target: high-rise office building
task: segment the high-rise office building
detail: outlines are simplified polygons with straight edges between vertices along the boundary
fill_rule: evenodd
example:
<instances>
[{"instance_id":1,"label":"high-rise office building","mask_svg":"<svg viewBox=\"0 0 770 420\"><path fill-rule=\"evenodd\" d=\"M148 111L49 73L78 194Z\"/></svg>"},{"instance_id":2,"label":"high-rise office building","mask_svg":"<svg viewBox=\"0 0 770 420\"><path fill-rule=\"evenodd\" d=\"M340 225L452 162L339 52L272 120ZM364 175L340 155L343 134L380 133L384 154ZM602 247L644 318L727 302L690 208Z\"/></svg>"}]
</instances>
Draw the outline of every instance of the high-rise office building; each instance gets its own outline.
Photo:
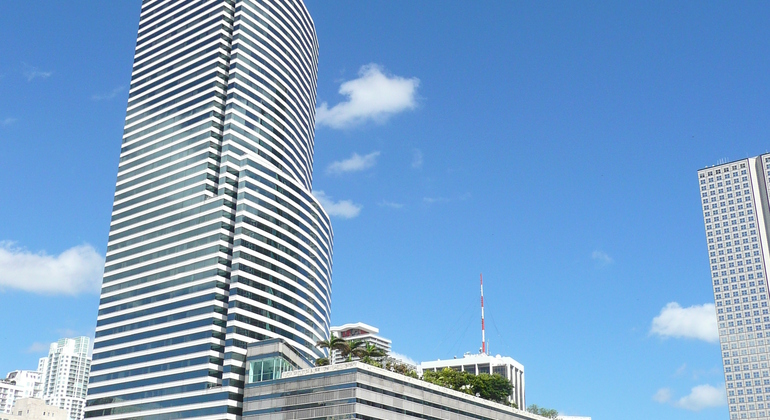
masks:
<instances>
[{"instance_id":1,"label":"high-rise office building","mask_svg":"<svg viewBox=\"0 0 770 420\"><path fill-rule=\"evenodd\" d=\"M61 339L50 345L48 356L41 358L38 365L38 371L41 375L42 391L42 397L49 406L56 407L66 410L70 420L83 420L91 362L91 359L88 354L91 340L87 337Z\"/></svg>"},{"instance_id":2,"label":"high-rise office building","mask_svg":"<svg viewBox=\"0 0 770 420\"><path fill-rule=\"evenodd\" d=\"M329 218L312 193L312 177L318 48L313 21L301 0L143 0L140 17L97 322L86 418L177 419L236 419L241 413L247 343L280 336L309 359L324 355L314 343L329 336L332 253L332 230Z\"/></svg>"},{"instance_id":3,"label":"high-rise office building","mask_svg":"<svg viewBox=\"0 0 770 420\"><path fill-rule=\"evenodd\" d=\"M768 208L770 192L770 154L709 167L698 171L712 283L714 292L720 344L724 369L730 419L770 419L770 371L768 367L770 351L770 315L768 305L767 264L770 259L770 249L768 242L770 215Z\"/></svg>"}]
</instances>

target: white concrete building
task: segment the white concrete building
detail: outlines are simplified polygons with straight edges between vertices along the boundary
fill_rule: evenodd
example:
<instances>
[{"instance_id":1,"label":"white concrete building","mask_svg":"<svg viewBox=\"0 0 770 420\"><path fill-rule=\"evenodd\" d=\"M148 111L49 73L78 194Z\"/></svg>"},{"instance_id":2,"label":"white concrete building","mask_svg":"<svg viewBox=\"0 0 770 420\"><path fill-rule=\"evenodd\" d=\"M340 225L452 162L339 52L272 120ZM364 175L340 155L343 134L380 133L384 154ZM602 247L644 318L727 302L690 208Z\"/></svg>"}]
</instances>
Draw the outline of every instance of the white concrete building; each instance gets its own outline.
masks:
<instances>
[{"instance_id":1,"label":"white concrete building","mask_svg":"<svg viewBox=\"0 0 770 420\"><path fill-rule=\"evenodd\" d=\"M68 414L66 410L56 407L48 406L42 399L36 398L26 397L17 399L10 413L0 413L0 420L68 420Z\"/></svg>"},{"instance_id":2,"label":"white concrete building","mask_svg":"<svg viewBox=\"0 0 770 420\"><path fill-rule=\"evenodd\" d=\"M355 323L345 324L341 326L331 327L330 331L334 335L349 341L352 340L358 340L375 345L389 355L391 350L391 340L379 336L379 329L370 325L359 322ZM337 350L333 350L330 355L330 361L332 364L341 363L346 361ZM358 360L354 356L353 360Z\"/></svg>"},{"instance_id":3,"label":"white concrete building","mask_svg":"<svg viewBox=\"0 0 770 420\"><path fill-rule=\"evenodd\" d=\"M437 371L441 370L445 368L450 368L459 371L464 371L476 375L483 373L492 374L499 374L509 380L513 386L512 393L510 397L511 402L515 403L522 409L526 408L524 366L512 358L499 355L493 356L481 353L475 354L469 353L465 353L464 357L445 360L440 360L424 362L420 362L420 375L428 370Z\"/></svg>"},{"instance_id":4,"label":"white concrete building","mask_svg":"<svg viewBox=\"0 0 770 420\"><path fill-rule=\"evenodd\" d=\"M84 411L92 358L88 354L90 341L87 337L61 339L50 345L48 357L40 358L38 368L42 375L42 397L46 404L67 410L69 420L82 420L84 416Z\"/></svg>"},{"instance_id":5,"label":"white concrete building","mask_svg":"<svg viewBox=\"0 0 770 420\"><path fill-rule=\"evenodd\" d=\"M0 380L0 412L11 413L11 409L16 401L20 398L41 397L41 375L38 371L21 370L17 370L8 373L5 379Z\"/></svg>"},{"instance_id":6,"label":"white concrete building","mask_svg":"<svg viewBox=\"0 0 770 420\"><path fill-rule=\"evenodd\" d=\"M770 368L767 354L770 350L770 308L768 304L767 264L770 259L770 247L768 243L770 216L768 196L770 191L770 153L698 170L698 176L713 290L730 417L732 419L770 419Z\"/></svg>"},{"instance_id":7,"label":"white concrete building","mask_svg":"<svg viewBox=\"0 0 770 420\"><path fill-rule=\"evenodd\" d=\"M559 415L557 418L557 420L591 420L591 417L581 416L563 416Z\"/></svg>"}]
</instances>

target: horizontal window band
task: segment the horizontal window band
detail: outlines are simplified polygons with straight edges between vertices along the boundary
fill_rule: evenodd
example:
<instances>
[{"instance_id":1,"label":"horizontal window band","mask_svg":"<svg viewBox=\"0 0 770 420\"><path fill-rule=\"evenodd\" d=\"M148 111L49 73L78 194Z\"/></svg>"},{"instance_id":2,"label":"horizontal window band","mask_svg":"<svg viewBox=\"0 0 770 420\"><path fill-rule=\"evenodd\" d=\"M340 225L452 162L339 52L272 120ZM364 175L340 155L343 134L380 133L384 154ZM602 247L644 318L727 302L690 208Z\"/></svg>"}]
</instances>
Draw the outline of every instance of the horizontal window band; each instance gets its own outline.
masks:
<instances>
[{"instance_id":1,"label":"horizontal window band","mask_svg":"<svg viewBox=\"0 0 770 420\"><path fill-rule=\"evenodd\" d=\"M108 325L132 319L146 316L175 309L177 309L202 303L213 303L217 301L226 303L227 299L224 294L224 290L215 290L215 293L211 293L203 295L150 308L99 320L97 322L97 327ZM104 347L104 345L99 344L95 342L95 348ZM126 309L132 309L130 307Z\"/></svg>"},{"instance_id":2,"label":"horizontal window band","mask_svg":"<svg viewBox=\"0 0 770 420\"><path fill-rule=\"evenodd\" d=\"M207 343L199 345L160 352L150 354L111 362L102 363L94 362L91 367L91 372L95 372L103 370L129 366L136 364L144 364L158 360L190 354L208 351L213 351L224 354L224 346L218 346Z\"/></svg>"},{"instance_id":3,"label":"horizontal window band","mask_svg":"<svg viewBox=\"0 0 770 420\"><path fill-rule=\"evenodd\" d=\"M211 339L224 340L225 335L217 331L205 331L194 333L162 340L154 342L131 346L104 352L100 352L94 351L93 356L94 361L101 359L112 357L165 347L206 339ZM94 391L91 393L97 393Z\"/></svg>"},{"instance_id":4,"label":"horizontal window band","mask_svg":"<svg viewBox=\"0 0 770 420\"><path fill-rule=\"evenodd\" d=\"M160 317L128 324L113 328L100 330L96 332L96 337L104 337L116 334L163 324L207 314L212 314L227 315L227 310L220 306L207 306L185 311L181 311ZM178 295L181 296L188 293L193 293L199 291L211 289L213 286L207 285L208 287L190 291L186 290Z\"/></svg>"}]
</instances>

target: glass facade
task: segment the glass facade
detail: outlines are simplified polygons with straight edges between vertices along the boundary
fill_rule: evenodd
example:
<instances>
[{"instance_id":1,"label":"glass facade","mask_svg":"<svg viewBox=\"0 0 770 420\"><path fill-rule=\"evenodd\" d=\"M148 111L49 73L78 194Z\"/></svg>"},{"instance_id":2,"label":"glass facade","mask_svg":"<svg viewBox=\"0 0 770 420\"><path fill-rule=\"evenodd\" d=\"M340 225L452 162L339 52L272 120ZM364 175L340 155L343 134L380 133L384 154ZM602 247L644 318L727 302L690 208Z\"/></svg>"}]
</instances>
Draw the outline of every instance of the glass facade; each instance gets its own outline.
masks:
<instances>
[{"instance_id":1,"label":"glass facade","mask_svg":"<svg viewBox=\"0 0 770 420\"><path fill-rule=\"evenodd\" d=\"M312 193L312 176L318 47L313 21L300 0L143 0L142 5L112 215L93 355L95 375L88 391L86 417L146 419L195 418L238 419L247 371L246 354L250 342L281 336L308 359L323 355L313 344L329 336L333 234L329 218ZM275 360L271 373L280 375L286 367ZM263 376L270 374L262 364Z\"/></svg>"},{"instance_id":2,"label":"glass facade","mask_svg":"<svg viewBox=\"0 0 770 420\"><path fill-rule=\"evenodd\" d=\"M281 378L282 373L294 370L297 368L292 362L280 356L276 356L272 357L267 357L255 360L249 360L247 370L247 383L251 383L267 381Z\"/></svg>"}]
</instances>

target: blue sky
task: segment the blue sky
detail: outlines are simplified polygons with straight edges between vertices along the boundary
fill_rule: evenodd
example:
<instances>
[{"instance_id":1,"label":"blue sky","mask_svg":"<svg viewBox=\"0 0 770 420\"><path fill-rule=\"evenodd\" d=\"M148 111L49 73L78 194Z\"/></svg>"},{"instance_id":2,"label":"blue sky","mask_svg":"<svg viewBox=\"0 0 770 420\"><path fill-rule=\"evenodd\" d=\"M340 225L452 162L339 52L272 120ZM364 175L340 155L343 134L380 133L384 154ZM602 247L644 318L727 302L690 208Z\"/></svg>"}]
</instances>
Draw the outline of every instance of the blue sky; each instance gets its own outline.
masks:
<instances>
[{"instance_id":1,"label":"blue sky","mask_svg":"<svg viewBox=\"0 0 770 420\"><path fill-rule=\"evenodd\" d=\"M696 170L724 159L737 159L768 152L770 7L767 3L663 2L338 2L307 0L320 40L319 105L326 103L316 131L314 187L335 209L333 323L363 322L378 326L397 352L418 361L457 356L480 347L478 275L484 272L488 336L492 352L511 356L525 364L528 402L595 419L726 419L723 383L713 312ZM106 243L140 1L117 2L5 2L0 13L0 184L0 318L0 372L34 367L49 343L63 336L94 333L99 277Z\"/></svg>"}]
</instances>

